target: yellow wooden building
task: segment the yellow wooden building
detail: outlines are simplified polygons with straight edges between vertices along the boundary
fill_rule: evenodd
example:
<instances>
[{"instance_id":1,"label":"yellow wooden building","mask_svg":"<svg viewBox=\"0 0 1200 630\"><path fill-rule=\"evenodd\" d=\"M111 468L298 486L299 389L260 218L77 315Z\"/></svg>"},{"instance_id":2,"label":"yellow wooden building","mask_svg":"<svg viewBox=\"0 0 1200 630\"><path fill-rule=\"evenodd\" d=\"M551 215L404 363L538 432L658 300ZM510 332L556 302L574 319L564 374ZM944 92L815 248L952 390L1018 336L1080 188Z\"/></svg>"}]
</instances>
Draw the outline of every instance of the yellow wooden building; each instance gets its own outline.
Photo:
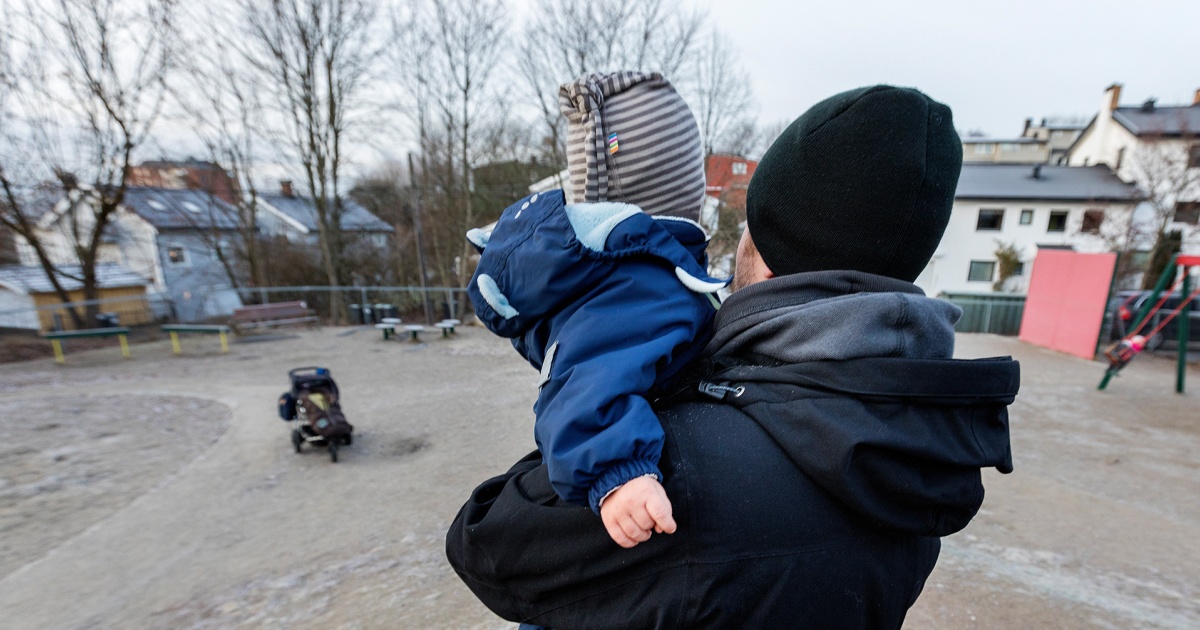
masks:
<instances>
[{"instance_id":1,"label":"yellow wooden building","mask_svg":"<svg viewBox=\"0 0 1200 630\"><path fill-rule=\"evenodd\" d=\"M75 330L76 326L64 307L60 306L63 302L42 267L10 265L0 267L0 327L34 329L44 333L54 330ZM116 264L102 263L96 269L99 298L98 311L115 314L120 325L133 326L155 322L156 317L146 293L147 279ZM82 283L77 280L80 274L78 265L60 266L59 281L68 292L70 303L83 302ZM83 306L76 306L82 316ZM96 326L96 322L89 322L89 327Z\"/></svg>"}]
</instances>

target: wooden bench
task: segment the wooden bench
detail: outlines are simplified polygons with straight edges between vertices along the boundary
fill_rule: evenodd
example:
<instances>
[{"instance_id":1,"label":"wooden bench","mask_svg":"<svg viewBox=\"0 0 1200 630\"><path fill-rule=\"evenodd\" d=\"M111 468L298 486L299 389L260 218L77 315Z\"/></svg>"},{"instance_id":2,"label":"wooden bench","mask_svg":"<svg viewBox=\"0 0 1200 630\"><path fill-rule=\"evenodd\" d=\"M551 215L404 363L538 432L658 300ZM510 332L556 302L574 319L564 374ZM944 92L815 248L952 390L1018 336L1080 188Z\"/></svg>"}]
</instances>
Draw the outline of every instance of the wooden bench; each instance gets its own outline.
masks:
<instances>
[{"instance_id":1,"label":"wooden bench","mask_svg":"<svg viewBox=\"0 0 1200 630\"><path fill-rule=\"evenodd\" d=\"M319 318L308 308L306 303L302 301L296 301L246 306L234 310L228 325L236 332L241 335L246 329L261 328L306 323L311 325L319 322Z\"/></svg>"},{"instance_id":2,"label":"wooden bench","mask_svg":"<svg viewBox=\"0 0 1200 630\"><path fill-rule=\"evenodd\" d=\"M201 325L179 324L171 324L161 326L161 330L170 334L171 341L174 354L178 355L182 354L182 351L178 335L182 333L211 334L217 334L220 336L221 348L222 353L228 353L228 342L227 338L228 334L231 330L229 326L221 325Z\"/></svg>"},{"instance_id":3,"label":"wooden bench","mask_svg":"<svg viewBox=\"0 0 1200 630\"><path fill-rule=\"evenodd\" d=\"M401 324L402 320L398 318L383 318L380 323L375 324L375 328L382 331L384 341L389 339L395 332L396 327Z\"/></svg>"},{"instance_id":4,"label":"wooden bench","mask_svg":"<svg viewBox=\"0 0 1200 630\"><path fill-rule=\"evenodd\" d=\"M61 340L97 337L108 337L115 336L119 337L122 356L126 359L130 358L127 336L130 332L127 327L109 327L104 328L70 331L59 331L46 333L44 337L51 340L55 355L56 363L65 364L65 358L61 344Z\"/></svg>"}]
</instances>

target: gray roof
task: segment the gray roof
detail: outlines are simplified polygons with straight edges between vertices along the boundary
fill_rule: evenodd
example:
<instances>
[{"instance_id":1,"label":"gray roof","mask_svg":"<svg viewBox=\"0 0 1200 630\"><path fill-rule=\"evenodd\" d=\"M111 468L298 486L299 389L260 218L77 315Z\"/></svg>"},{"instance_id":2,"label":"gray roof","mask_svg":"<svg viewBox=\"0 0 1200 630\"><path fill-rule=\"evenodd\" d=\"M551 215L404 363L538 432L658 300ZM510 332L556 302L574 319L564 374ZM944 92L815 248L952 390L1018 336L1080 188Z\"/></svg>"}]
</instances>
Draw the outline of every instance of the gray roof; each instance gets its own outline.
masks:
<instances>
[{"instance_id":1,"label":"gray roof","mask_svg":"<svg viewBox=\"0 0 1200 630\"><path fill-rule=\"evenodd\" d=\"M142 187L128 187L122 204L159 230L180 230L203 229L233 230L238 228L236 207L204 191Z\"/></svg>"},{"instance_id":2,"label":"gray roof","mask_svg":"<svg viewBox=\"0 0 1200 630\"><path fill-rule=\"evenodd\" d=\"M1138 107L1119 107L1113 111L1112 117L1123 126L1136 136L1157 135L1176 137L1185 135L1200 136L1200 105L1186 106L1174 106L1154 107L1148 110Z\"/></svg>"},{"instance_id":3,"label":"gray roof","mask_svg":"<svg viewBox=\"0 0 1200 630\"><path fill-rule=\"evenodd\" d=\"M278 193L270 194L259 193L259 197L273 207L313 231L317 230L315 206L310 199L298 196L287 196ZM360 205L348 199L343 199L343 211L340 222L342 231L365 232L382 232L393 233L395 229Z\"/></svg>"},{"instance_id":4,"label":"gray roof","mask_svg":"<svg viewBox=\"0 0 1200 630\"><path fill-rule=\"evenodd\" d=\"M1044 142L1044 140L1030 137L1008 138L998 138L980 137L967 137L962 139L962 144L977 144L981 143L992 144L1004 144L1008 143L1015 144L1028 144Z\"/></svg>"},{"instance_id":5,"label":"gray roof","mask_svg":"<svg viewBox=\"0 0 1200 630\"><path fill-rule=\"evenodd\" d=\"M1045 200L1070 201L1135 201L1144 197L1135 186L1121 181L1109 167L1102 165L1081 167L1075 166L1041 165L1039 178L1033 178L1034 165L1024 164L965 163L962 169L955 196L959 199Z\"/></svg>"},{"instance_id":6,"label":"gray roof","mask_svg":"<svg viewBox=\"0 0 1200 630\"><path fill-rule=\"evenodd\" d=\"M38 266L7 265L0 267L0 286L19 293L46 293L53 292L54 288L42 267ZM136 286L144 286L150 283L145 278L115 263L102 263L96 265L97 284L101 288L114 288ZM82 289L82 283L69 276L80 277L82 268L78 265L58 265L60 282L67 291Z\"/></svg>"}]
</instances>

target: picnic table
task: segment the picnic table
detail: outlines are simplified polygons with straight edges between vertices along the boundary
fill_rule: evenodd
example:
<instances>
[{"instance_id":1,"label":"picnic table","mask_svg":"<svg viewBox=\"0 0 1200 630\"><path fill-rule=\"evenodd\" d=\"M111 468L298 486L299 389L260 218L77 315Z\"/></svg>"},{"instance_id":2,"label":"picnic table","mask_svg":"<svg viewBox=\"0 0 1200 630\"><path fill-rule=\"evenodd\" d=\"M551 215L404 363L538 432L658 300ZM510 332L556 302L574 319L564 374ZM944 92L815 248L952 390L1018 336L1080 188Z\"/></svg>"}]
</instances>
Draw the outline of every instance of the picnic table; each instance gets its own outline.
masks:
<instances>
[{"instance_id":1,"label":"picnic table","mask_svg":"<svg viewBox=\"0 0 1200 630\"><path fill-rule=\"evenodd\" d=\"M427 331L425 327L421 325L405 325L404 328L410 335L413 342L418 342L419 340L418 336L420 332Z\"/></svg>"},{"instance_id":2,"label":"picnic table","mask_svg":"<svg viewBox=\"0 0 1200 630\"><path fill-rule=\"evenodd\" d=\"M443 337L447 337L451 334L455 334L455 326L461 324L461 321L456 319L445 319L434 325L442 330Z\"/></svg>"},{"instance_id":3,"label":"picnic table","mask_svg":"<svg viewBox=\"0 0 1200 630\"><path fill-rule=\"evenodd\" d=\"M60 364L65 364L65 358L61 344L62 340L97 337L108 337L115 336L119 337L122 356L126 359L130 358L130 354L127 337L130 331L128 327L106 327L94 329L67 331L55 331L46 333L44 337L52 341L56 362Z\"/></svg>"},{"instance_id":4,"label":"picnic table","mask_svg":"<svg viewBox=\"0 0 1200 630\"><path fill-rule=\"evenodd\" d=\"M375 324L375 328L382 331L384 341L389 339L392 334L394 334L396 326L401 324L402 320L398 318L383 318L379 323Z\"/></svg>"},{"instance_id":5,"label":"picnic table","mask_svg":"<svg viewBox=\"0 0 1200 630\"><path fill-rule=\"evenodd\" d=\"M244 306L235 310L228 324L234 331L241 335L246 329L261 328L306 323L311 325L319 322L319 318L309 309L305 301L296 301Z\"/></svg>"},{"instance_id":6,"label":"picnic table","mask_svg":"<svg viewBox=\"0 0 1200 630\"><path fill-rule=\"evenodd\" d=\"M171 341L174 354L178 355L182 354L182 351L178 335L187 333L196 334L218 334L220 338L222 353L228 353L228 342L227 338L228 334L231 330L230 326L222 325L169 324L161 326L161 330L170 334Z\"/></svg>"}]
</instances>

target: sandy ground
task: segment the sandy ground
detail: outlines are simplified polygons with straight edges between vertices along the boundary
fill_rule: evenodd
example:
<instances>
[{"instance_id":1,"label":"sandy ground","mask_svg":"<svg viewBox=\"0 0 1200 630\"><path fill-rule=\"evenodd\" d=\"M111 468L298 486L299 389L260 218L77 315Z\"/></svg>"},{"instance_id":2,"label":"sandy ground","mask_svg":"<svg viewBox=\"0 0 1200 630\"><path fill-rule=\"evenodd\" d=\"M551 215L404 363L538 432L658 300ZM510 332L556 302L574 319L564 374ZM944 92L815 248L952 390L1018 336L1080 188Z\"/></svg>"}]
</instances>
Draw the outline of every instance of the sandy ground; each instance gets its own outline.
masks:
<instances>
[{"instance_id":1,"label":"sandy ground","mask_svg":"<svg viewBox=\"0 0 1200 630\"><path fill-rule=\"evenodd\" d=\"M373 330L325 328L234 344L229 355L218 354L216 338L186 337L184 357L173 357L165 341L133 347L133 360L123 361L115 348L71 353L64 368L47 360L0 365L0 628L513 628L477 603L444 562L443 532L470 488L531 449L535 372L483 329L462 328L454 338L383 342ZM1172 361L1141 358L1103 393L1095 391L1103 366L993 336L960 336L960 357L1013 354L1023 362L1023 389L1012 411L1015 474L986 476L988 495L982 512L966 530L945 540L941 561L906 624L911 628L1200 628L1200 371L1192 367L1192 394L1174 395ZM286 369L315 363L331 368L342 390L344 412L356 426L355 441L334 465L322 450L293 454L285 424L275 417L275 398L287 387Z\"/></svg>"}]
</instances>

